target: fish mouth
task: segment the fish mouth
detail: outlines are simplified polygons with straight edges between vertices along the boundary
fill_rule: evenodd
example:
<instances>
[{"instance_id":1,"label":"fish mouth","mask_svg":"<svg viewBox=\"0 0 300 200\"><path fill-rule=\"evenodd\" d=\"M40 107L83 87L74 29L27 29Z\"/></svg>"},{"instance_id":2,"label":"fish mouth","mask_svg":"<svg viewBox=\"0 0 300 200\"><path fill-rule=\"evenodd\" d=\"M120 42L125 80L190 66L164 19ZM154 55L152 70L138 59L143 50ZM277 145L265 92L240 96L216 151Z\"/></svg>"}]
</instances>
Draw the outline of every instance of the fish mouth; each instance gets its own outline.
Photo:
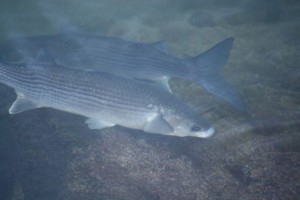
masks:
<instances>
[{"instance_id":1,"label":"fish mouth","mask_svg":"<svg viewBox=\"0 0 300 200\"><path fill-rule=\"evenodd\" d=\"M192 137L207 138L211 137L214 133L215 132L214 128L211 127L205 130L202 130L198 132L190 133L192 132L185 133L187 132L179 131L177 129L177 131L169 135L180 137Z\"/></svg>"},{"instance_id":2,"label":"fish mouth","mask_svg":"<svg viewBox=\"0 0 300 200\"><path fill-rule=\"evenodd\" d=\"M210 128L204 131L199 132L195 134L195 136L203 138L207 138L212 136L213 135L215 131L214 128L210 127Z\"/></svg>"}]
</instances>

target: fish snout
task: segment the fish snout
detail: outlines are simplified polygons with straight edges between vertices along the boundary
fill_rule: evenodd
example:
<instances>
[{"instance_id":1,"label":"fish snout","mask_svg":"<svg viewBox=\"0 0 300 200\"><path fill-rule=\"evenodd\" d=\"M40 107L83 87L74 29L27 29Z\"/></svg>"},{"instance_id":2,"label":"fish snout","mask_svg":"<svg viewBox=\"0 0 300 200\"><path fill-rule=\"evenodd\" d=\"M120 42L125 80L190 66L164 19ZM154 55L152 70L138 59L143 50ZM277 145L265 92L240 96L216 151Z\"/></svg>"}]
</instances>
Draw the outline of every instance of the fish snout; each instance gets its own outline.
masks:
<instances>
[{"instance_id":1,"label":"fish snout","mask_svg":"<svg viewBox=\"0 0 300 200\"><path fill-rule=\"evenodd\" d=\"M213 135L215 131L214 128L210 127L207 129L202 130L197 133L196 134L197 137L206 138L207 138Z\"/></svg>"}]
</instances>

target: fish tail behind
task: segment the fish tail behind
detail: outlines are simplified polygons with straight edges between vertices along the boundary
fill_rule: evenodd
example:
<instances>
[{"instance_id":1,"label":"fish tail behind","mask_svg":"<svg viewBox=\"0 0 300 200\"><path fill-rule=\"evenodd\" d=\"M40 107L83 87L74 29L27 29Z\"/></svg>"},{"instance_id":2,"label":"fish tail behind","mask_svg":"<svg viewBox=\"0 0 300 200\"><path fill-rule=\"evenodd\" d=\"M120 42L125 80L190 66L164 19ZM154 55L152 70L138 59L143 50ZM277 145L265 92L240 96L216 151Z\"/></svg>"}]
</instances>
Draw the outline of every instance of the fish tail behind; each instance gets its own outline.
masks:
<instances>
[{"instance_id":1,"label":"fish tail behind","mask_svg":"<svg viewBox=\"0 0 300 200\"><path fill-rule=\"evenodd\" d=\"M233 89L232 86L223 79L221 75L221 69L225 64L229 56L232 46L234 38L229 38L217 44L205 52L199 55L188 60L188 64L190 68L190 75L189 79L201 85L205 90L214 95L226 101L241 112L246 112L246 107L238 92Z\"/></svg>"}]
</instances>

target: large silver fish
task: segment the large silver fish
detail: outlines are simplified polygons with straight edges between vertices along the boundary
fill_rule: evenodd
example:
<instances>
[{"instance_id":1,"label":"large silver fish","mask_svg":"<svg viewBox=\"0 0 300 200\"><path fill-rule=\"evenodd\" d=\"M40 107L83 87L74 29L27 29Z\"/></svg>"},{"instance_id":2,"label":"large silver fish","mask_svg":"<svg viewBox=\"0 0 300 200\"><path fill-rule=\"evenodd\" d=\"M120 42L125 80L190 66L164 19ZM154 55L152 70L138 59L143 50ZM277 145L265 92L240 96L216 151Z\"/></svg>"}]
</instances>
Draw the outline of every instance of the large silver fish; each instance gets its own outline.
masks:
<instances>
[{"instance_id":1,"label":"large silver fish","mask_svg":"<svg viewBox=\"0 0 300 200\"><path fill-rule=\"evenodd\" d=\"M18 52L25 61L36 57L36 51L45 48L58 64L65 66L70 66L81 69L85 68L104 71L128 78L149 80L170 91L168 80L173 77L176 77L190 80L200 85L210 93L226 101L236 108L241 111L245 111L246 107L239 95L221 76L221 70L228 58L233 42L233 38L229 38L221 42L205 52L195 57L188 59L179 59L167 53L164 46L164 42L158 42L150 44L131 42L116 38L84 34L70 33L62 34L16 38L8 41L0 46L0 55L9 55L9 52Z\"/></svg>"},{"instance_id":2,"label":"large silver fish","mask_svg":"<svg viewBox=\"0 0 300 200\"><path fill-rule=\"evenodd\" d=\"M158 88L136 81L120 77L104 72L92 72L77 70L66 68L56 65L54 59L50 63L43 60L47 57L45 53L40 53L38 61L26 65L18 64L14 64L0 63L0 81L16 90L17 98L9 110L9 114L15 114L31 109L43 107L48 107L84 116L88 118L86 122L91 129L99 129L119 125L130 128L142 130L146 132L163 134L167 135L184 136L207 137L213 134L214 130L209 124L190 108L170 94Z\"/></svg>"}]
</instances>

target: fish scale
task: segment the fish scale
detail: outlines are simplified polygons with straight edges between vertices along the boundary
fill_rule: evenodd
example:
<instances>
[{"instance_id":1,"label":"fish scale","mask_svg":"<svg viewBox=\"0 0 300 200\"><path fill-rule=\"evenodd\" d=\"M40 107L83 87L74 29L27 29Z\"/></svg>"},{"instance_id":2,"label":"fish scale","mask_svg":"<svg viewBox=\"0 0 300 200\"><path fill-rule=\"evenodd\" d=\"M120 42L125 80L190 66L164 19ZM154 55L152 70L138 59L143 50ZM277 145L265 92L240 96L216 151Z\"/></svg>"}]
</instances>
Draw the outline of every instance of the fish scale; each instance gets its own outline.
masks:
<instances>
[{"instance_id":1,"label":"fish scale","mask_svg":"<svg viewBox=\"0 0 300 200\"><path fill-rule=\"evenodd\" d=\"M31 109L42 107L48 107L84 116L88 118L86 122L90 128L99 129L116 125L120 125L125 127L142 130L151 133L158 133L167 135L184 136L207 137L211 135L214 131L204 119L182 102L172 95L160 89L147 84L117 76L106 72L90 72L58 66L49 56L46 63L44 59L46 53L43 50L42 55L43 59L39 59L35 62L24 65L17 64L0 63L0 82L14 88L17 94L17 99L9 110L11 114L16 114Z\"/></svg>"},{"instance_id":2,"label":"fish scale","mask_svg":"<svg viewBox=\"0 0 300 200\"><path fill-rule=\"evenodd\" d=\"M7 51L11 53L16 52L20 54L22 59L26 61L35 59L37 50L46 49L59 65L86 70L97 70L106 72L132 79L145 80L172 93L169 85L168 80L173 77L189 80L201 86L208 92L230 104L241 112L247 112L246 106L238 93L225 81L221 75L221 70L228 58L233 42L233 38L226 39L199 55L188 59L179 59L166 52L164 46L164 42L158 42L147 44L127 41L117 38L87 34L81 34L72 32L53 35L49 35L28 37L23 37L10 40L0 46L0 55L4 57L7 55Z\"/></svg>"},{"instance_id":3,"label":"fish scale","mask_svg":"<svg viewBox=\"0 0 300 200\"><path fill-rule=\"evenodd\" d=\"M126 109L130 110L133 106L137 112L140 109L144 110L142 106L145 102L145 99L134 98L130 98L131 101L128 101L128 92L125 96L124 91L130 92L130 88L126 84L122 85L118 80L108 80L111 78L109 74L101 73L93 73L77 71L73 71L73 73L68 73L69 70L65 70L67 71L61 79L57 79L57 76L54 75L53 78L44 80L44 87L49 87L52 82L52 86L54 95L56 95L55 92L59 91L70 92L70 94L76 98L74 99L90 98L91 101L86 102L93 102L99 104L101 107L108 106L108 108L112 108L116 107L120 110L122 105L126 106ZM53 66L48 72L58 74L64 73L59 68L55 70ZM75 82L82 80L82 76L86 78L84 79L83 84L76 84ZM117 87L113 86L121 85L124 90L121 90ZM104 105L101 101L108 101ZM99 91L99 95L93 91ZM46 73L42 71L39 73L43 74ZM131 89L137 91L135 87ZM42 89L40 92L44 91Z\"/></svg>"}]
</instances>

